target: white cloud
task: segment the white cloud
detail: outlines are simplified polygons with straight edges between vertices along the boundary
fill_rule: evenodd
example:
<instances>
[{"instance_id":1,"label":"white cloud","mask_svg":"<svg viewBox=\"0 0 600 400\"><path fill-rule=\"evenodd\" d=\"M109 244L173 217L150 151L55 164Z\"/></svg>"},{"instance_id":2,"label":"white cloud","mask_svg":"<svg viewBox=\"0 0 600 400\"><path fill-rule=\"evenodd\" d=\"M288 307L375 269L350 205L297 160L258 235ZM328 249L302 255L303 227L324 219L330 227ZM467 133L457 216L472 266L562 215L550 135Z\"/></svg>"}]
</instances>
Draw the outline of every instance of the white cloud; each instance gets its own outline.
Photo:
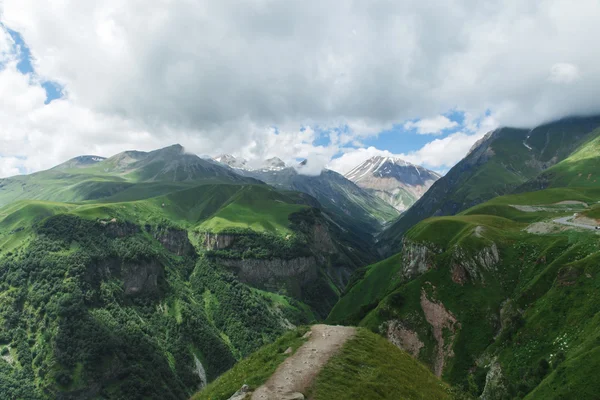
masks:
<instances>
[{"instance_id":1,"label":"white cloud","mask_svg":"<svg viewBox=\"0 0 600 400\"><path fill-rule=\"evenodd\" d=\"M14 44L10 36L5 30L0 27L0 66L9 61L13 57L14 53Z\"/></svg>"},{"instance_id":2,"label":"white cloud","mask_svg":"<svg viewBox=\"0 0 600 400\"><path fill-rule=\"evenodd\" d=\"M561 83L566 84L571 83L579 79L580 75L578 67L572 64L566 63L558 63L551 66L549 80L555 83Z\"/></svg>"},{"instance_id":3,"label":"white cloud","mask_svg":"<svg viewBox=\"0 0 600 400\"><path fill-rule=\"evenodd\" d=\"M11 176L16 175L20 173L20 171L18 167L20 163L20 160L14 157L4 157L0 155L0 176Z\"/></svg>"},{"instance_id":4,"label":"white cloud","mask_svg":"<svg viewBox=\"0 0 600 400\"><path fill-rule=\"evenodd\" d=\"M483 137L483 133L473 134L469 134L462 132L458 132L441 139L436 139L428 143L417 151L406 154L402 154L400 157L415 164L425 165L431 168L439 169L446 166L452 166L463 158L476 141Z\"/></svg>"},{"instance_id":5,"label":"white cloud","mask_svg":"<svg viewBox=\"0 0 600 400\"><path fill-rule=\"evenodd\" d=\"M451 120L445 116L441 115L431 118L422 119L415 121L410 121L404 124L404 128L408 130L416 129L419 134L440 134L444 131L458 126L457 122Z\"/></svg>"},{"instance_id":6,"label":"white cloud","mask_svg":"<svg viewBox=\"0 0 600 400\"><path fill-rule=\"evenodd\" d=\"M512 0L400 1L375 0L367 5L360 2L288 0L219 1L103 0L0 0L0 87L1 147L4 157L19 156L20 166L28 171L48 167L68 157L84 153L108 155L126 148L148 149L179 142L198 154L241 153L254 157L283 154L283 158L315 157L315 165L324 164L344 146L356 145L381 131L423 115L434 116L452 110L462 110L478 121L490 109L494 120L503 125L530 126L569 114L600 113L600 58L589 47L589 38L600 36L600 3L595 0L544 0L526 3ZM466 122L459 133L436 140L409 156L434 164L449 163L461 154L475 135ZM3 25L20 33L31 50L38 78L24 76L15 71L14 46ZM65 87L66 98L44 105L39 80L55 80ZM411 123L416 131L436 133L453 122L442 116ZM347 127L331 132L331 146L313 145L314 136L298 130L302 125L321 129ZM440 145L458 146L436 161L433 157ZM280 127L277 135L270 127Z\"/></svg>"}]
</instances>

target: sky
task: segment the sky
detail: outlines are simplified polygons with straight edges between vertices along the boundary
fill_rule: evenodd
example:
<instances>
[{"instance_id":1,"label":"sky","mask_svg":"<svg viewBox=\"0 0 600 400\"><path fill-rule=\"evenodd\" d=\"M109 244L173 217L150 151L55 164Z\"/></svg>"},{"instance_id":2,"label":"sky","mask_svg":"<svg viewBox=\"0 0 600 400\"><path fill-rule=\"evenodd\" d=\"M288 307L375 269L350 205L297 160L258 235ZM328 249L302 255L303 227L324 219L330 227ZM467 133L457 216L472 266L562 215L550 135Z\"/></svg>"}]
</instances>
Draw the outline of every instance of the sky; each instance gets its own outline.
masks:
<instances>
[{"instance_id":1,"label":"sky","mask_svg":"<svg viewBox=\"0 0 600 400\"><path fill-rule=\"evenodd\" d=\"M308 158L308 173L316 173L325 167L344 173L373 155L396 156L445 174L487 132L501 126L530 127L562 117L600 113L600 63L593 38L600 37L600 0L540 0L533 2L518 0L374 0L366 2L334 0L219 0L0 0L0 177L38 171L83 154L108 156L130 149L151 150L180 142L189 152L214 156L225 153L247 159L251 165L274 155L288 162Z\"/></svg>"}]
</instances>

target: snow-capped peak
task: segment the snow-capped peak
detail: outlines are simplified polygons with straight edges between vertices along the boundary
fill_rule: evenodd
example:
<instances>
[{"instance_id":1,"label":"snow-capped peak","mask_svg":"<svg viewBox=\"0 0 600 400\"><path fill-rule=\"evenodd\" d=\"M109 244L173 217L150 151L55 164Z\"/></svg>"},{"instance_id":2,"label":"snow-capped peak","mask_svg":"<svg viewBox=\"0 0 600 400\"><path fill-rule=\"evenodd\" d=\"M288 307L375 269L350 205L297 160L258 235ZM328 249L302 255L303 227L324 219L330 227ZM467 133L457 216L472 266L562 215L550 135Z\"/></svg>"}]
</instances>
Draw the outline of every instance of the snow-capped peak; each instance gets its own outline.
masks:
<instances>
[{"instance_id":1,"label":"snow-capped peak","mask_svg":"<svg viewBox=\"0 0 600 400\"><path fill-rule=\"evenodd\" d=\"M355 182L359 181L363 178L376 174L385 175L390 175L393 170L397 170L397 167L404 168L413 168L419 176L422 170L426 170L420 166L416 166L411 163L396 157L374 156L365 161L346 174L345 173L346 178Z\"/></svg>"},{"instance_id":2,"label":"snow-capped peak","mask_svg":"<svg viewBox=\"0 0 600 400\"><path fill-rule=\"evenodd\" d=\"M402 159L394 157L374 156L365 161L347 173L345 177L364 189L370 190L370 191L389 203L400 211L403 211L415 202L436 180L440 178L440 175L421 166L415 165Z\"/></svg>"},{"instance_id":3,"label":"snow-capped peak","mask_svg":"<svg viewBox=\"0 0 600 400\"><path fill-rule=\"evenodd\" d=\"M231 155L227 154L223 154L213 159L216 161L223 164L227 165L232 168L239 169L246 169L246 166L247 162L245 159L241 158L237 158Z\"/></svg>"},{"instance_id":4,"label":"snow-capped peak","mask_svg":"<svg viewBox=\"0 0 600 400\"><path fill-rule=\"evenodd\" d=\"M285 169L286 165L281 159L277 157L273 157L266 160L261 164L254 168L245 159L241 158L237 158L231 155L227 154L223 154L213 159L215 161L227 165L232 168L236 169L240 169L250 171L256 170L275 171Z\"/></svg>"}]
</instances>

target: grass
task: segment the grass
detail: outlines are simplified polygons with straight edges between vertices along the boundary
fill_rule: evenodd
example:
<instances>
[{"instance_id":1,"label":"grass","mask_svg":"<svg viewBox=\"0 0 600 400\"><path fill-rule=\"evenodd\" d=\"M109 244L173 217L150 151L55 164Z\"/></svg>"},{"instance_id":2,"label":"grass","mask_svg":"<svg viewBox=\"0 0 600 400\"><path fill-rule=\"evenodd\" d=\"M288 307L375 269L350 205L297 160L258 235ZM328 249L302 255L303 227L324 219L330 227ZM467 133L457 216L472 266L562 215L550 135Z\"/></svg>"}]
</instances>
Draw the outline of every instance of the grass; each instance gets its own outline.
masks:
<instances>
[{"instance_id":1,"label":"grass","mask_svg":"<svg viewBox=\"0 0 600 400\"><path fill-rule=\"evenodd\" d=\"M306 326L287 333L282 336L273 343L265 346L245 359L236 364L233 368L221 376L197 394L192 397L192 400L226 400L246 383L253 389L255 389L265 383L270 376L274 373L277 368L288 356L284 354L285 350L290 347L295 351L307 340L302 337L308 330Z\"/></svg>"},{"instance_id":2,"label":"grass","mask_svg":"<svg viewBox=\"0 0 600 400\"><path fill-rule=\"evenodd\" d=\"M400 282L388 288L383 278L374 273L379 263L367 268L367 273L347 291L333 311L330 320L341 320L359 315L363 319L356 323L378 333L386 321L399 320L425 344L417 358L428 365L432 365L436 344L419 300L423 289L461 322L452 344L454 356L447 359L443 377L451 384L469 388L474 395L480 395L485 383L485 368L476 366L476 361L498 356L506 379L509 396L524 396L534 389L527 398L568 398L567 393L577 393L573 398L591 398L600 388L590 376L600 362L598 357L600 320L600 303L597 267L600 255L600 248L595 233L570 230L543 235L528 234L524 230L528 223L549 220L578 211L592 218L599 216L597 202L600 198L600 187L549 188L542 191L498 197L455 216L430 218L420 222L405 234L406 239L434 250L429 271L408 282ZM499 248L500 260L490 267L475 258L462 260L462 264L476 269L479 278L471 277L460 285L453 281L452 269L457 263L456 252L458 248L470 258L493 243ZM552 365L558 350L552 341L567 334L570 344L564 364ZM547 375L540 375L538 364L546 358L553 367ZM519 211L511 205L541 206L532 212ZM400 253L390 259L399 262L385 272L402 269ZM507 304L514 304L512 313L502 316L501 309ZM382 299L371 294L372 286L385 293ZM568 200L582 201L588 205L556 204ZM370 312L365 316L356 312L367 304ZM500 326L498 318L505 318Z\"/></svg>"},{"instance_id":3,"label":"grass","mask_svg":"<svg viewBox=\"0 0 600 400\"><path fill-rule=\"evenodd\" d=\"M584 214L586 217L595 219L600 220L600 205L594 205L590 210L585 212Z\"/></svg>"},{"instance_id":4,"label":"grass","mask_svg":"<svg viewBox=\"0 0 600 400\"><path fill-rule=\"evenodd\" d=\"M138 224L159 224L165 221L185 229L196 228L200 230L217 232L231 228L248 228L256 231L284 234L290 233L288 218L290 214L305 209L306 205L296 204L297 198L277 192L274 188L264 185L206 184L201 184L190 188L186 188L166 195L139 200L120 202L90 202L64 203L36 200L24 200L15 202L0 209L0 243L4 243L4 248L17 246L20 242L17 237L19 232L14 232L20 227L29 228L34 222L58 213L71 213L87 219L105 219L129 220ZM10 238L5 234L13 232Z\"/></svg>"},{"instance_id":5,"label":"grass","mask_svg":"<svg viewBox=\"0 0 600 400\"><path fill-rule=\"evenodd\" d=\"M402 266L400 253L383 261L368 267L363 278L350 288L347 288L344 296L335 305L327 319L329 323L337 323L358 324L366 315L388 292L392 288L400 282L400 271Z\"/></svg>"},{"instance_id":6,"label":"grass","mask_svg":"<svg viewBox=\"0 0 600 400\"><path fill-rule=\"evenodd\" d=\"M199 225L199 229L214 232L219 232L231 228L248 228L258 232L267 232L283 234L290 233L288 218L289 214L300 211L306 206L298 205L292 205L283 203L265 204L254 206L243 204L234 203L226 206L220 210L212 217Z\"/></svg>"},{"instance_id":7,"label":"grass","mask_svg":"<svg viewBox=\"0 0 600 400\"><path fill-rule=\"evenodd\" d=\"M257 293L266 298L273 304L273 306L281 310L284 309L295 314L300 316L300 318L309 322L313 322L318 320L313 311L305 304L294 300L290 298L280 294L266 291L254 288L251 288L253 292Z\"/></svg>"},{"instance_id":8,"label":"grass","mask_svg":"<svg viewBox=\"0 0 600 400\"><path fill-rule=\"evenodd\" d=\"M363 400L378 399L404 399L408 400L417 399L453 399L451 388L438 379L424 366L383 338L364 329L359 328L355 337L351 339L344 345L339 354L335 355L325 366L319 374L309 397L318 400L341 399L359 399Z\"/></svg>"}]
</instances>

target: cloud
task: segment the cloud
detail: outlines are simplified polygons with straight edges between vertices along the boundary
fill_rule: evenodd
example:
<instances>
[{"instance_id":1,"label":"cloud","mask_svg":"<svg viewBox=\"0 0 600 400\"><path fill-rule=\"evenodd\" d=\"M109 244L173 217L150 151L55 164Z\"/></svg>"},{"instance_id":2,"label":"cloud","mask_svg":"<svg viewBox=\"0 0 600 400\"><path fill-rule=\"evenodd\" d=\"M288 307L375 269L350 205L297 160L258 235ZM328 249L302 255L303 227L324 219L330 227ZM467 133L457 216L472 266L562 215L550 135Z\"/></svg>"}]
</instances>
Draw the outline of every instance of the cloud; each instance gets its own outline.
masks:
<instances>
[{"instance_id":1,"label":"cloud","mask_svg":"<svg viewBox=\"0 0 600 400\"><path fill-rule=\"evenodd\" d=\"M555 83L561 83L566 84L571 83L579 79L580 77L579 69L575 65L567 63L558 63L551 66L549 80Z\"/></svg>"},{"instance_id":2,"label":"cloud","mask_svg":"<svg viewBox=\"0 0 600 400\"><path fill-rule=\"evenodd\" d=\"M12 157L4 157L0 156L0 176L11 176L16 175L20 173L19 167L20 161L18 158Z\"/></svg>"},{"instance_id":3,"label":"cloud","mask_svg":"<svg viewBox=\"0 0 600 400\"><path fill-rule=\"evenodd\" d=\"M5 30L0 27L0 67L11 59L14 53L14 44L9 34Z\"/></svg>"},{"instance_id":4,"label":"cloud","mask_svg":"<svg viewBox=\"0 0 600 400\"><path fill-rule=\"evenodd\" d=\"M88 0L2 0L0 7L1 130L0 141L4 157L18 156L26 172L47 167L67 156L93 152L107 155L128 148L146 149L178 142L200 154L243 153L253 157L284 152L288 158L316 156L319 165L382 131L424 115L437 117L410 123L419 132L443 132L448 110L462 110L477 119L490 113L499 124L525 127L572 114L600 113L600 59L589 48L589 38L600 36L600 2L593 0L542 0L537 2L456 0L451 2L374 0L368 4L359 2L290 0L282 3L274 0L173 2L157 0L107 0L100 2ZM431 142L427 148L407 153L415 158L438 164L431 156L441 144L457 146L463 151L475 133L461 126L460 132ZM14 46L3 27L19 32L31 51L35 76L24 76L15 69ZM44 106L42 81L53 81L62 85L64 97ZM299 131L307 125L331 135L331 143L320 145L318 132L311 137ZM446 163L457 156L443 156Z\"/></svg>"},{"instance_id":5,"label":"cloud","mask_svg":"<svg viewBox=\"0 0 600 400\"><path fill-rule=\"evenodd\" d=\"M410 162L421 165L425 165L429 167L438 169L447 166L452 166L463 158L476 141L483 137L483 134L469 134L462 132L458 132L441 139L436 139L428 143L417 151L401 155L400 157Z\"/></svg>"},{"instance_id":6,"label":"cloud","mask_svg":"<svg viewBox=\"0 0 600 400\"><path fill-rule=\"evenodd\" d=\"M345 174L358 165L370 158L376 156L393 157L403 159L414 164L424 166L441 174L445 174L450 168L464 157L475 143L487 133L497 128L500 124L492 115L485 115L479 118L467 113L462 124L462 130L443 138L439 138L427 143L419 149L411 152L396 154L389 151L371 146L358 148L340 148L341 155L330 162L327 167L340 173Z\"/></svg>"},{"instance_id":7,"label":"cloud","mask_svg":"<svg viewBox=\"0 0 600 400\"><path fill-rule=\"evenodd\" d=\"M419 134L440 134L444 131L458 126L457 122L453 121L442 115L437 116L432 118L421 119L416 121L410 121L404 124L404 128L408 130L416 129Z\"/></svg>"}]
</instances>

